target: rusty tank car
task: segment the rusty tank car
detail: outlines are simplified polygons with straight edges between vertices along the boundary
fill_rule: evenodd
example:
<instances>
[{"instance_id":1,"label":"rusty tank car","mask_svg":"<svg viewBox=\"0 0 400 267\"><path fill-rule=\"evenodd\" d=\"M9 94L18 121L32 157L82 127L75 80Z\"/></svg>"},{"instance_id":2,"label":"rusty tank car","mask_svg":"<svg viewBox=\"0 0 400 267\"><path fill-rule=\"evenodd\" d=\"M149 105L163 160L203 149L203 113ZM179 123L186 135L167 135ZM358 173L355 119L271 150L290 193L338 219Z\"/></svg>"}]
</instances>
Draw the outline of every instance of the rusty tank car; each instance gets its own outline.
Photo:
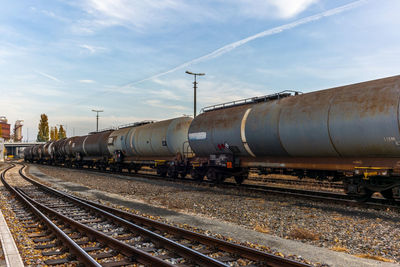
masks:
<instances>
[{"instance_id":1,"label":"rusty tank car","mask_svg":"<svg viewBox=\"0 0 400 267\"><path fill-rule=\"evenodd\" d=\"M25 148L23 152L24 154L24 161L29 162L33 162L33 146L29 146Z\"/></svg>"},{"instance_id":2,"label":"rusty tank car","mask_svg":"<svg viewBox=\"0 0 400 267\"><path fill-rule=\"evenodd\" d=\"M388 198L399 195L400 175L400 143L399 120L400 76L387 78L303 94L292 95L288 92L218 105L205 108L202 113L193 120L189 129L189 142L201 165L197 169L197 176L207 175L210 179L220 181L229 176L234 175L238 183L246 177L249 167L260 168L264 173L285 172L301 176L309 176L318 178L331 177L345 181L347 193L362 196L369 196L374 192L380 192Z\"/></svg>"},{"instance_id":3,"label":"rusty tank car","mask_svg":"<svg viewBox=\"0 0 400 267\"><path fill-rule=\"evenodd\" d=\"M95 132L88 135L82 136L73 137L68 140L65 145L65 150L67 155L70 159L69 165L76 165L77 167L81 167L84 165L91 167L95 166L103 170L108 163L110 155L107 148L107 142L109 135L113 132L110 130L99 132Z\"/></svg>"},{"instance_id":4,"label":"rusty tank car","mask_svg":"<svg viewBox=\"0 0 400 267\"><path fill-rule=\"evenodd\" d=\"M109 136L108 145L108 150L113 156L114 167L119 169L125 166L130 170L138 171L143 166L149 166L157 169L158 173L164 177L167 173L171 176L175 176L179 175L184 176L188 173L187 164L183 162L183 158L188 155L191 151L188 144L188 131L192 118L188 117L180 117L172 119L156 122L141 122L128 127L123 127L115 131Z\"/></svg>"}]
</instances>

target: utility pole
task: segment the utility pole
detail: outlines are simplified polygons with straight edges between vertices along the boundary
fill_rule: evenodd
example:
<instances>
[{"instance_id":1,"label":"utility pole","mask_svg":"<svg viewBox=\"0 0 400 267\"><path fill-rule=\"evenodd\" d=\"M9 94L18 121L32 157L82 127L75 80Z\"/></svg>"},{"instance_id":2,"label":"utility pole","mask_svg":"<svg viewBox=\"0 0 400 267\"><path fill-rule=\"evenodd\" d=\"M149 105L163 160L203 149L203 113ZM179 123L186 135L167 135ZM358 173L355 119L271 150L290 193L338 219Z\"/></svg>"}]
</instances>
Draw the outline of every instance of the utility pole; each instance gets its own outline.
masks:
<instances>
[{"instance_id":1,"label":"utility pole","mask_svg":"<svg viewBox=\"0 0 400 267\"><path fill-rule=\"evenodd\" d=\"M97 116L96 114L96 132L98 132L98 124L99 116L99 112L103 112L103 110L93 110L91 111L96 112Z\"/></svg>"},{"instance_id":2,"label":"utility pole","mask_svg":"<svg viewBox=\"0 0 400 267\"><path fill-rule=\"evenodd\" d=\"M193 81L194 87L193 85L194 89L194 117L196 117L196 109L197 111L196 102L196 98L197 82L196 77L199 76L203 76L206 74L204 73L195 73L188 71L184 72L191 75L194 75L194 83Z\"/></svg>"}]
</instances>

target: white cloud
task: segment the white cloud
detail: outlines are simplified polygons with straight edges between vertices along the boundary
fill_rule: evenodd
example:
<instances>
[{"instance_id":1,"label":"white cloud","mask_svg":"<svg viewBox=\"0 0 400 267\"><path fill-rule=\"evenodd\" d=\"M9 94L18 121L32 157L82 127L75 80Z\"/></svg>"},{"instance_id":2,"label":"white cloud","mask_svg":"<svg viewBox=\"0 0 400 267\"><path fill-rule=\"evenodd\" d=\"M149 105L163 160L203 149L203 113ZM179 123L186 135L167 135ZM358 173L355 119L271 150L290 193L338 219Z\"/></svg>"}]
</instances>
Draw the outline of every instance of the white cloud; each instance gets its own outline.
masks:
<instances>
[{"instance_id":1,"label":"white cloud","mask_svg":"<svg viewBox=\"0 0 400 267\"><path fill-rule=\"evenodd\" d=\"M86 0L83 5L83 9L93 18L89 20L84 20L80 22L82 30L89 32L94 29L104 27L119 25L138 29L142 29L146 26L153 25L159 25L160 22L166 22L175 17L177 14L184 15L186 10L191 8L182 0L163 0L165 1L149 0L134 1L126 0Z\"/></svg>"},{"instance_id":2,"label":"white cloud","mask_svg":"<svg viewBox=\"0 0 400 267\"><path fill-rule=\"evenodd\" d=\"M88 45L87 44L83 44L78 46L80 47L87 50L92 54L93 54L100 51L107 50L103 47L100 47Z\"/></svg>"},{"instance_id":3,"label":"white cloud","mask_svg":"<svg viewBox=\"0 0 400 267\"><path fill-rule=\"evenodd\" d=\"M274 93L264 89L264 87L260 88L260 85L244 83L231 78L222 80L225 82L209 77L209 79L199 81L197 92L197 99L199 108L210 105L251 97ZM183 80L185 79L172 79L164 80L158 79L157 84L163 84L163 89L150 91L154 95L151 100L147 100L146 103L155 107L176 108L179 110L183 110L183 108L175 103L182 103L186 106L185 110L191 110L193 98L193 94L192 79ZM174 104L167 107L164 103Z\"/></svg>"},{"instance_id":4,"label":"white cloud","mask_svg":"<svg viewBox=\"0 0 400 267\"><path fill-rule=\"evenodd\" d=\"M241 10L249 16L264 17L268 16L271 17L286 18L290 18L295 16L307 9L311 5L316 3L320 0L257 0L249 1L245 0L238 0L241 6Z\"/></svg>"},{"instance_id":5,"label":"white cloud","mask_svg":"<svg viewBox=\"0 0 400 267\"><path fill-rule=\"evenodd\" d=\"M165 0L163 1L153 0L86 0L79 5L85 10L89 17L80 21L79 24L74 26L74 31L82 33L92 33L98 29L113 26L122 26L141 31L149 27L156 26L160 26L164 27L169 24L185 23L214 20L212 21L225 21L233 19L245 18L258 19L285 18L290 18L297 15L319 0L256 0L252 1L244 0L233 0L228 2L224 0L208 1L196 3L189 3L183 0Z\"/></svg>"},{"instance_id":6,"label":"white cloud","mask_svg":"<svg viewBox=\"0 0 400 267\"><path fill-rule=\"evenodd\" d=\"M328 81L329 86L338 86L337 81L344 82L342 84L358 82L380 78L392 75L398 75L398 70L400 67L400 48L388 48L377 50L373 53L366 55L356 55L348 57L345 59L352 64L346 64L343 57L329 57L304 65L294 66L286 68L286 75L310 77L322 79ZM321 88L311 88L313 89L323 89ZM305 90L309 90L310 88L305 88Z\"/></svg>"},{"instance_id":7,"label":"white cloud","mask_svg":"<svg viewBox=\"0 0 400 267\"><path fill-rule=\"evenodd\" d=\"M314 4L320 0L271 0L271 5L275 6L277 9L281 17L288 18L295 16L307 9L310 5Z\"/></svg>"},{"instance_id":8,"label":"white cloud","mask_svg":"<svg viewBox=\"0 0 400 267\"><path fill-rule=\"evenodd\" d=\"M187 108L183 106L177 105L170 105L166 104L159 100L151 99L152 100L147 100L145 103L148 105L155 107L162 108L178 110L186 110Z\"/></svg>"},{"instance_id":9,"label":"white cloud","mask_svg":"<svg viewBox=\"0 0 400 267\"><path fill-rule=\"evenodd\" d=\"M86 83L90 84L91 83L95 83L95 81L94 80L90 80L86 79L87 80L79 80L80 83Z\"/></svg>"},{"instance_id":10,"label":"white cloud","mask_svg":"<svg viewBox=\"0 0 400 267\"><path fill-rule=\"evenodd\" d=\"M161 97L165 99L175 100L179 100L183 97L177 94L171 90L162 89L160 90L153 90L149 91L149 93L155 96Z\"/></svg>"},{"instance_id":11,"label":"white cloud","mask_svg":"<svg viewBox=\"0 0 400 267\"><path fill-rule=\"evenodd\" d=\"M357 7L368 0L359 0L348 4L335 8L325 11L315 15L310 16L270 29L264 31L256 34L235 42L228 44L205 55L184 63L175 67L171 69L154 75L135 82L124 85L124 87L136 85L149 80L153 80L157 78L176 71L181 69L186 68L192 65L212 59L220 56L233 50L254 40L268 36L277 34L282 32L299 26L305 24L319 20L323 18L335 15L351 9Z\"/></svg>"}]
</instances>

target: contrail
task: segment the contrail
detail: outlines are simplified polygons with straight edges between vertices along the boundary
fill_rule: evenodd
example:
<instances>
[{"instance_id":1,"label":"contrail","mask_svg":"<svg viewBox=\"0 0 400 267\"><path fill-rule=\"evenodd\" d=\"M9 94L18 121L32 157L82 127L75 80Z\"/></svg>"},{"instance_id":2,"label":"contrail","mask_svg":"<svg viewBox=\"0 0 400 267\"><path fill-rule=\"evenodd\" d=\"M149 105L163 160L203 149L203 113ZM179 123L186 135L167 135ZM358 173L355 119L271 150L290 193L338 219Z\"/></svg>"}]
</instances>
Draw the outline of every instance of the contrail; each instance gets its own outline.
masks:
<instances>
[{"instance_id":1,"label":"contrail","mask_svg":"<svg viewBox=\"0 0 400 267\"><path fill-rule=\"evenodd\" d=\"M128 87L150 80L154 79L184 68L194 64L218 57L235 49L249 42L259 38L276 34L280 33L284 31L289 30L298 26L322 19L323 18L332 16L354 8L359 6L369 0L360 0L336 8L325 11L321 13L300 19L290 23L286 24L270 29L264 31L246 38L224 46L210 53L177 66L171 69L149 77L145 78L141 80L129 83L125 85L121 86L121 88Z\"/></svg>"},{"instance_id":2,"label":"contrail","mask_svg":"<svg viewBox=\"0 0 400 267\"><path fill-rule=\"evenodd\" d=\"M34 71L37 73L45 77L54 81L61 82L61 80L60 80L55 77L43 72L38 71Z\"/></svg>"}]
</instances>

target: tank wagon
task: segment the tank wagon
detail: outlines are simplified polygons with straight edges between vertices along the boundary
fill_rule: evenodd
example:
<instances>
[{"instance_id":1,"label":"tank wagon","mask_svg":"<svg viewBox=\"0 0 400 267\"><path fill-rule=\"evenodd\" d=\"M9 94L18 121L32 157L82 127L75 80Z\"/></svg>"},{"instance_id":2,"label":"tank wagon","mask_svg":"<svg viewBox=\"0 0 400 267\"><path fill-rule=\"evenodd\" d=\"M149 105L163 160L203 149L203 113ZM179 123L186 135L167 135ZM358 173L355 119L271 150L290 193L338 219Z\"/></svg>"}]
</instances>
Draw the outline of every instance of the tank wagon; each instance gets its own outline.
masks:
<instances>
[{"instance_id":1,"label":"tank wagon","mask_svg":"<svg viewBox=\"0 0 400 267\"><path fill-rule=\"evenodd\" d=\"M184 177L190 172L188 158L192 153L188 143L187 134L192 118L188 117L181 117L157 122L147 121L124 126L116 130L110 130L98 132L83 136L78 136L49 142L45 144L32 147L26 150L25 157L25 161L53 164L63 164L67 166L81 167L86 166L91 168L94 167L104 170L107 168L114 171L120 171L127 168L129 172L139 170L144 166L148 166L157 170L157 173L163 176L177 177L178 176ZM46 149L48 156L44 157L42 152Z\"/></svg>"},{"instance_id":2,"label":"tank wagon","mask_svg":"<svg viewBox=\"0 0 400 267\"><path fill-rule=\"evenodd\" d=\"M190 175L195 179L201 180L205 177L216 182L221 182L228 177L234 177L238 184L242 183L251 168L257 168L262 173L282 173L321 179L343 180L347 194L368 198L373 192L380 192L387 198L400 197L400 134L399 130L400 76L386 78L303 94L291 91L216 105L204 108L201 114L193 119L184 117L152 123L136 124L113 131L80 137L73 137L57 142L52 146L55 160L63 164L95 166L119 171L125 168L131 171L137 171L144 166L155 168L160 175L173 177ZM27 160L36 159L41 150L34 147L27 151Z\"/></svg>"},{"instance_id":3,"label":"tank wagon","mask_svg":"<svg viewBox=\"0 0 400 267\"><path fill-rule=\"evenodd\" d=\"M400 76L387 78L294 96L284 93L266 97L249 99L240 103L229 103L205 108L203 113L194 119L189 129L189 143L196 155L198 164L208 169L198 167L198 173L205 174L215 180L222 180L228 176L237 175L237 181L242 181L248 169L252 167L258 168L265 173L289 173L301 177L305 176L317 178L329 177L346 181L346 193L367 196L377 191L389 198L399 194L400 174L400 144L399 121Z\"/></svg>"},{"instance_id":4,"label":"tank wagon","mask_svg":"<svg viewBox=\"0 0 400 267\"><path fill-rule=\"evenodd\" d=\"M109 152L112 156L111 163L118 171L125 167L129 171L133 170L136 172L143 166L149 166L155 168L162 177L168 175L172 177L180 176L185 177L189 171L190 164L186 161L191 152L188 142L187 135L192 118L188 117L181 117L157 122L144 122L136 124L130 127L124 127L115 131L110 135L107 143Z\"/></svg>"},{"instance_id":5,"label":"tank wagon","mask_svg":"<svg viewBox=\"0 0 400 267\"><path fill-rule=\"evenodd\" d=\"M27 161L32 162L33 160L33 154L32 149L33 151L33 146L28 146L30 147L26 147L23 152L24 154L24 160Z\"/></svg>"}]
</instances>

